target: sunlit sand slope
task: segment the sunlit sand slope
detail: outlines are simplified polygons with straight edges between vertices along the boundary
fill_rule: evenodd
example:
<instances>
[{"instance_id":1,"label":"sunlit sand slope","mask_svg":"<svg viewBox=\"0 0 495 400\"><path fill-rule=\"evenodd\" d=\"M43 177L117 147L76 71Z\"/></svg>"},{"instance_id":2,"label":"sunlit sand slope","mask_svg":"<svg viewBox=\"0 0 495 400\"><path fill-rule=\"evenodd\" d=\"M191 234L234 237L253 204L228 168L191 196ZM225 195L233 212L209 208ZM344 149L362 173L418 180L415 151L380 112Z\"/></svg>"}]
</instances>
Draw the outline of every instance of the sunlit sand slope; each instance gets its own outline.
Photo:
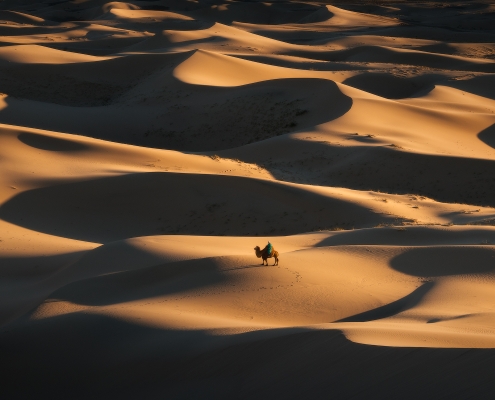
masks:
<instances>
[{"instance_id":1,"label":"sunlit sand slope","mask_svg":"<svg viewBox=\"0 0 495 400\"><path fill-rule=\"evenodd\" d=\"M0 5L0 352L1 394L8 399L360 398L463 399L493 397L492 359L495 353L495 56L495 7L489 2L319 2L197 1L175 0L110 2L105 0L46 2L4 0ZM279 263L256 258L254 246L264 247L269 240L279 253Z\"/></svg>"}]
</instances>

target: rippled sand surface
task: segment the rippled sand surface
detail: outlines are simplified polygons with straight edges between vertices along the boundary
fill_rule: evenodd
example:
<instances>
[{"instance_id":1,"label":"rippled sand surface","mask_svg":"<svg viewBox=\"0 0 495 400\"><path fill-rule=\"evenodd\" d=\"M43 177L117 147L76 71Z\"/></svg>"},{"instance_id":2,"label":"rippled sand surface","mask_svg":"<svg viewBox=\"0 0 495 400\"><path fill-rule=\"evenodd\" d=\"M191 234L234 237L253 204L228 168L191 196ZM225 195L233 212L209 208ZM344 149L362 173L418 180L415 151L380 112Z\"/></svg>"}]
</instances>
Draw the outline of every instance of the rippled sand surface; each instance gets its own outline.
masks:
<instances>
[{"instance_id":1,"label":"rippled sand surface","mask_svg":"<svg viewBox=\"0 0 495 400\"><path fill-rule=\"evenodd\" d=\"M47 1L5 0L0 3L0 351L1 390L6 399L236 399L267 398L440 399L491 398L494 390L492 361L495 354L495 6L488 1L337 1L333 2L185 0L110 2L99 0ZM279 265L262 266L253 249L270 241L281 255Z\"/></svg>"}]
</instances>

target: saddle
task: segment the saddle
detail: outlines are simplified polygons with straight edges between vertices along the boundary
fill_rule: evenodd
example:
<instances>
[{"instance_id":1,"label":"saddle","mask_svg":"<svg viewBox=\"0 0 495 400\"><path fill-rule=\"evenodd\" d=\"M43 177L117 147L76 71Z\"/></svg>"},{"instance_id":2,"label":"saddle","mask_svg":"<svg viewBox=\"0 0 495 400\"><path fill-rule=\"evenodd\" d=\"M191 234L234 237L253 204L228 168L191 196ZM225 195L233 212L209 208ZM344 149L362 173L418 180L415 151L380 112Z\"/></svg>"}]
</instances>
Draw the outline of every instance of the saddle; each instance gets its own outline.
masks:
<instances>
[{"instance_id":1,"label":"saddle","mask_svg":"<svg viewBox=\"0 0 495 400\"><path fill-rule=\"evenodd\" d=\"M273 245L270 243L268 243L266 247L263 250L264 253L265 251L267 255L270 256L272 255L273 251Z\"/></svg>"}]
</instances>

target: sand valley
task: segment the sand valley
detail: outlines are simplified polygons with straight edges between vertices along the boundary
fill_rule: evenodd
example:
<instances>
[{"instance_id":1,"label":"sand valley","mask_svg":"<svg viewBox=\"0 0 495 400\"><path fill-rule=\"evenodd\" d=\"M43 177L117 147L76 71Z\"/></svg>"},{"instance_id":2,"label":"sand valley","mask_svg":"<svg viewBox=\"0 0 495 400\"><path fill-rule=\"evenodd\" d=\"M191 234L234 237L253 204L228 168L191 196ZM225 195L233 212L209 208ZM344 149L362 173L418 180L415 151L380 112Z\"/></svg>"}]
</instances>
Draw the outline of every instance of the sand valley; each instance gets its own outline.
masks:
<instances>
[{"instance_id":1,"label":"sand valley","mask_svg":"<svg viewBox=\"0 0 495 400\"><path fill-rule=\"evenodd\" d=\"M0 3L0 367L2 379L0 397L7 399L328 399L464 399L492 399L495 349L495 5L489 1L438 1L348 0L344 1L136 0L117 2L102 0L5 0ZM280 265L262 266L253 249L271 242L280 254Z\"/></svg>"}]
</instances>

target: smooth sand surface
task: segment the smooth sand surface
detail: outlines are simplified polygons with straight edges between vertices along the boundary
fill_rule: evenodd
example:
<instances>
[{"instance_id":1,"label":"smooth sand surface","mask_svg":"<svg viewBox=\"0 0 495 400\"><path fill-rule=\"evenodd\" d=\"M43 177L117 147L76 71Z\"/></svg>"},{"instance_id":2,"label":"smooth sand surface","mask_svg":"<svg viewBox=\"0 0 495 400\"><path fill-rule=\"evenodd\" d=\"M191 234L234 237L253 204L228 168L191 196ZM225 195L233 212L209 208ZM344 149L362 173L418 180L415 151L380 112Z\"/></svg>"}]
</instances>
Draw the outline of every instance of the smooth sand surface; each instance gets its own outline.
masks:
<instances>
[{"instance_id":1,"label":"smooth sand surface","mask_svg":"<svg viewBox=\"0 0 495 400\"><path fill-rule=\"evenodd\" d=\"M115 2L100 0L45 2L4 0L0 6L0 361L1 398L11 399L360 398L492 399L495 332L495 8L489 1L434 2L355 1L317 2L194 1L174 0ZM279 253L279 264L262 265L253 249L270 241Z\"/></svg>"}]
</instances>

